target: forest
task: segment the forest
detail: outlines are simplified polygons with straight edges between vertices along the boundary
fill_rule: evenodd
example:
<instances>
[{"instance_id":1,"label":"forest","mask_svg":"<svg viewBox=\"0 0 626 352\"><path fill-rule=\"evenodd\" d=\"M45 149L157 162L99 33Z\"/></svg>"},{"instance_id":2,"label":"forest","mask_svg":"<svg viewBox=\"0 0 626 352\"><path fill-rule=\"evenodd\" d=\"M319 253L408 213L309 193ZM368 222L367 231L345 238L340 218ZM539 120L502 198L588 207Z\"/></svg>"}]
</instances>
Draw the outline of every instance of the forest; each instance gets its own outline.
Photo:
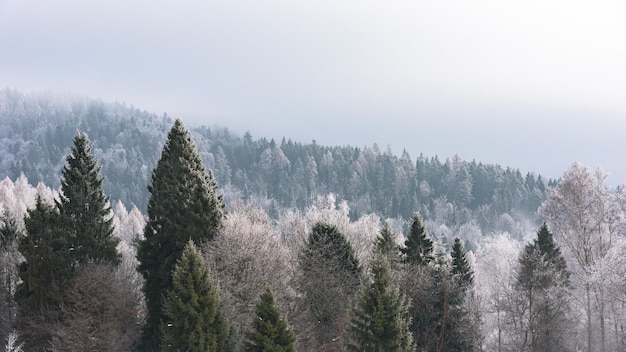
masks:
<instances>
[{"instance_id":1,"label":"forest","mask_svg":"<svg viewBox=\"0 0 626 352\"><path fill-rule=\"evenodd\" d=\"M0 259L2 266L0 292L0 335L5 339L7 351L560 351L608 352L626 349L626 240L626 188L611 189L603 172L575 163L557 180L544 180L542 176L478 162L420 156L414 161L405 150L398 158L390 149L382 153L378 147L333 147L253 138L248 132L240 138L221 128L187 128L181 119L162 118L124 105L73 97L29 96L6 89L0 95L0 122L7 127L0 132L0 171L7 177L0 182Z\"/></svg>"}]
</instances>

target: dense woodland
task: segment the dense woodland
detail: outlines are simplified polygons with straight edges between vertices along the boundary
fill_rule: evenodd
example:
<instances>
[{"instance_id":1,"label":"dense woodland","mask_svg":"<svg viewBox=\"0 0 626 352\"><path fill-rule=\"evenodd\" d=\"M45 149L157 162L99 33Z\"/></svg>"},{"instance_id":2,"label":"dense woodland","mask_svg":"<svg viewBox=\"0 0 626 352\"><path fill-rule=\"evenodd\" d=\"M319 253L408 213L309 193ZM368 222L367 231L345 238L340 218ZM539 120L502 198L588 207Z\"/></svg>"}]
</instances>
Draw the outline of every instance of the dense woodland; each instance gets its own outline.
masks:
<instances>
[{"instance_id":1,"label":"dense woodland","mask_svg":"<svg viewBox=\"0 0 626 352\"><path fill-rule=\"evenodd\" d=\"M0 184L0 264L0 336L6 337L6 351L465 351L623 351L626 347L626 188L610 189L602 172L574 163L556 183L531 174L523 176L516 170L461 160L400 156L377 148L331 147L233 136L225 130L187 129L181 120L162 118L125 106L83 99L25 95L6 89L0 97L0 117L7 129L0 130L0 170L8 175Z\"/></svg>"},{"instance_id":2,"label":"dense woodland","mask_svg":"<svg viewBox=\"0 0 626 352\"><path fill-rule=\"evenodd\" d=\"M350 209L350 216L352 220L374 212L383 218L409 219L419 210L432 234L452 240L462 226L471 227L475 233L508 232L519 238L537 225L536 210L547 195L547 188L555 182L534 174L522 174L516 169L462 160L458 155L443 160L435 156L418 155L416 159L404 151L398 154L375 145L360 148L348 146L338 147L321 146L314 142L306 144L285 139L279 142L262 138L256 140L248 133L238 136L223 128L198 127L189 129L204 163L213 172L227 205L235 200L244 199L264 209L274 218L292 209L303 211L319 196L333 193L339 202L346 200ZM148 198L147 187L166 135L173 122L168 116L158 116L118 103L109 103L83 98L48 95L26 95L5 88L0 94L0 174L14 180L23 173L31 182L42 182L55 190L60 186L59 173L77 130L85 132L93 139L93 150L102 167L104 191L114 203L119 199L129 208L135 205L144 212ZM469 246L473 246L474 238L466 238ZM416 127L416 134L429 133Z\"/></svg>"}]
</instances>

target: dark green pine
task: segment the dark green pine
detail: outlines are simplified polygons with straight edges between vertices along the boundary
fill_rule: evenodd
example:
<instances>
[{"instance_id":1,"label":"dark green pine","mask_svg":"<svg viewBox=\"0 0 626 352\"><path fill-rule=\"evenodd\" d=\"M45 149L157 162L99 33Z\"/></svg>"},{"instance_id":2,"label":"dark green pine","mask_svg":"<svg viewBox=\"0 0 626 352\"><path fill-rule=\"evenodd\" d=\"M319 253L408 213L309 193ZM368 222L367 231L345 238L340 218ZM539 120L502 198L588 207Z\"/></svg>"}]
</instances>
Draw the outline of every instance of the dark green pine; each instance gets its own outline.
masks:
<instances>
[{"instance_id":1,"label":"dark green pine","mask_svg":"<svg viewBox=\"0 0 626 352\"><path fill-rule=\"evenodd\" d=\"M422 223L420 215L416 213L413 218L411 223L410 232L405 241L405 247L401 249L405 256L405 260L408 264L419 265L425 265L433 260L433 242L428 235Z\"/></svg>"},{"instance_id":2,"label":"dark green pine","mask_svg":"<svg viewBox=\"0 0 626 352\"><path fill-rule=\"evenodd\" d=\"M409 313L409 302L407 297L400 292L399 286L392 277L390 264L386 256L376 251L371 265L372 281L364 282L356 296L354 305L350 311L350 321L346 335L345 347L350 351L370 351L374 352L383 351L414 351L413 337L410 331L411 319Z\"/></svg>"},{"instance_id":3,"label":"dark green pine","mask_svg":"<svg viewBox=\"0 0 626 352\"><path fill-rule=\"evenodd\" d=\"M252 329L245 334L245 339L244 343L246 351L265 352L295 352L295 338L293 333L289 328L287 322L281 315L275 304L273 293L268 287L261 295L260 299L255 308L255 313L252 323Z\"/></svg>"},{"instance_id":4,"label":"dark green pine","mask_svg":"<svg viewBox=\"0 0 626 352\"><path fill-rule=\"evenodd\" d=\"M375 239L374 244L375 251L377 251L386 256L390 263L392 270L396 268L397 264L401 262L401 250L399 245L397 242L397 236L391 229L387 221L380 232L379 236Z\"/></svg>"},{"instance_id":5,"label":"dark green pine","mask_svg":"<svg viewBox=\"0 0 626 352\"><path fill-rule=\"evenodd\" d=\"M138 268L145 280L144 289L148 314L143 338L142 349L146 351L158 350L158 345L160 341L159 324L162 318L161 297L173 288L171 273L189 238L200 246L214 237L221 225L223 214L222 198L217 195L217 185L211 173L207 173L195 146L181 120L177 119L169 133L160 158L152 174L151 184L148 188L150 195L147 212L148 221L144 229L144 238L139 244L137 257L140 263Z\"/></svg>"},{"instance_id":6,"label":"dark green pine","mask_svg":"<svg viewBox=\"0 0 626 352\"><path fill-rule=\"evenodd\" d=\"M547 260L553 264L557 270L562 272L566 274L567 278L569 277L569 273L567 271L567 266L564 258L562 255L560 250L554 241L553 234L550 232L546 223L543 223L537 233L537 237L534 241L534 246L539 250L541 254L545 256Z\"/></svg>"},{"instance_id":7,"label":"dark green pine","mask_svg":"<svg viewBox=\"0 0 626 352\"><path fill-rule=\"evenodd\" d=\"M91 151L90 141L85 133L79 133L75 136L71 154L66 157L66 164L62 170L61 189L60 199L57 204L73 249L72 255L77 264L93 262L118 264L121 257L117 250L119 239L113 235L113 220L108 198L104 194L102 187L103 179L100 175L100 167Z\"/></svg>"},{"instance_id":8,"label":"dark green pine","mask_svg":"<svg viewBox=\"0 0 626 352\"><path fill-rule=\"evenodd\" d=\"M43 311L53 309L61 305L63 292L73 276L73 265L70 253L70 243L65 235L60 216L56 208L46 202L38 195L35 208L29 210L24 220L27 234L19 239L18 249L25 259L18 267L18 273L22 282L18 285L15 295L15 299L19 309L20 320L27 317L40 315Z\"/></svg>"},{"instance_id":9,"label":"dark green pine","mask_svg":"<svg viewBox=\"0 0 626 352\"><path fill-rule=\"evenodd\" d=\"M469 263L463 244L460 239L461 238L456 237L453 245L451 254L452 260L452 264L451 273L456 276L461 287L461 288L466 289L472 286L474 278L473 275L473 271Z\"/></svg>"},{"instance_id":10,"label":"dark green pine","mask_svg":"<svg viewBox=\"0 0 626 352\"><path fill-rule=\"evenodd\" d=\"M186 351L193 352L216 351L225 351L228 338L228 326L221 311L217 286L210 274L208 266L203 263L202 257L199 251L190 239L173 271L173 289L168 293L164 302L164 317L160 327L163 338L161 351Z\"/></svg>"}]
</instances>

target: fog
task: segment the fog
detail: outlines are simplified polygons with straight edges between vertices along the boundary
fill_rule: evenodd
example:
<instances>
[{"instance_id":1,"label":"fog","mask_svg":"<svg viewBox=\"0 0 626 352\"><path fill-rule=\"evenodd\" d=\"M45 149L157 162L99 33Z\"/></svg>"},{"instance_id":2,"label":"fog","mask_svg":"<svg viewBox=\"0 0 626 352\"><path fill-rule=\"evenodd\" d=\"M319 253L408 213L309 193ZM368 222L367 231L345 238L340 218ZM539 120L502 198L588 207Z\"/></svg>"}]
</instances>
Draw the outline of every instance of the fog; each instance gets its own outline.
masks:
<instances>
[{"instance_id":1,"label":"fog","mask_svg":"<svg viewBox=\"0 0 626 352\"><path fill-rule=\"evenodd\" d=\"M610 181L613 185L626 182L626 166L622 156L626 143L621 132L626 130L626 21L626 5L621 1L526 1L468 0L363 2L359 1L183 1L112 1L96 3L71 0L44 2L29 0L0 0L0 85L25 92L40 91L66 92L125 102L156 113L182 117L190 125L221 125L238 132L250 131L254 137L286 138L332 145L389 145L396 154L405 149L415 158L419 154L444 158L458 154L465 159L500 164L557 178L575 159L592 168L600 167L612 174Z\"/></svg>"}]
</instances>

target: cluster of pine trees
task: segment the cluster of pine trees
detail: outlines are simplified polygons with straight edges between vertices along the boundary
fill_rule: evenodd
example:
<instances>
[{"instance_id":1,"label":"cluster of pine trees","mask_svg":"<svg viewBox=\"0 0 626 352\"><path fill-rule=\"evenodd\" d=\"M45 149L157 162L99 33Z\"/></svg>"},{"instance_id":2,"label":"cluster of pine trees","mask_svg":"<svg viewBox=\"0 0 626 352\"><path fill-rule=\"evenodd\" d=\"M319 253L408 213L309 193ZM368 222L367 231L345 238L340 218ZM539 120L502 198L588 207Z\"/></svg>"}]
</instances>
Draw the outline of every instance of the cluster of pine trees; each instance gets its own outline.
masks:
<instances>
[{"instance_id":1,"label":"cluster of pine trees","mask_svg":"<svg viewBox=\"0 0 626 352\"><path fill-rule=\"evenodd\" d=\"M21 223L7 211L0 220L2 264L2 331L12 349L74 351L236 351L343 351L568 351L582 348L579 331L587 329L586 351L603 351L623 346L623 309L607 300L626 298L618 290L626 285L617 272L598 272L618 258L626 246L622 240L625 189L613 194L605 193L587 172L575 164L540 209L567 248L567 262L546 223L541 226L530 243L503 259L480 253L478 266L458 237L449 246L430 236L419 213L413 213L403 242L388 222L374 237L346 233L342 218L314 214L306 226L287 214L279 223L279 235L271 229L268 214L240 204L226 210L212 172L206 169L188 130L176 119L150 178L146 225L135 241L136 249L127 247L114 234L115 219L103 190L101 172L86 134L78 133L63 168L60 194L52 201L40 194ZM380 221L378 217L365 220L365 228L378 228ZM579 324L581 308L587 315L585 324ZM591 256L576 258L577 253L587 253ZM502 262L510 264L499 273ZM602 348L591 347L599 340ZM575 183L586 179L590 185Z\"/></svg>"}]
</instances>

